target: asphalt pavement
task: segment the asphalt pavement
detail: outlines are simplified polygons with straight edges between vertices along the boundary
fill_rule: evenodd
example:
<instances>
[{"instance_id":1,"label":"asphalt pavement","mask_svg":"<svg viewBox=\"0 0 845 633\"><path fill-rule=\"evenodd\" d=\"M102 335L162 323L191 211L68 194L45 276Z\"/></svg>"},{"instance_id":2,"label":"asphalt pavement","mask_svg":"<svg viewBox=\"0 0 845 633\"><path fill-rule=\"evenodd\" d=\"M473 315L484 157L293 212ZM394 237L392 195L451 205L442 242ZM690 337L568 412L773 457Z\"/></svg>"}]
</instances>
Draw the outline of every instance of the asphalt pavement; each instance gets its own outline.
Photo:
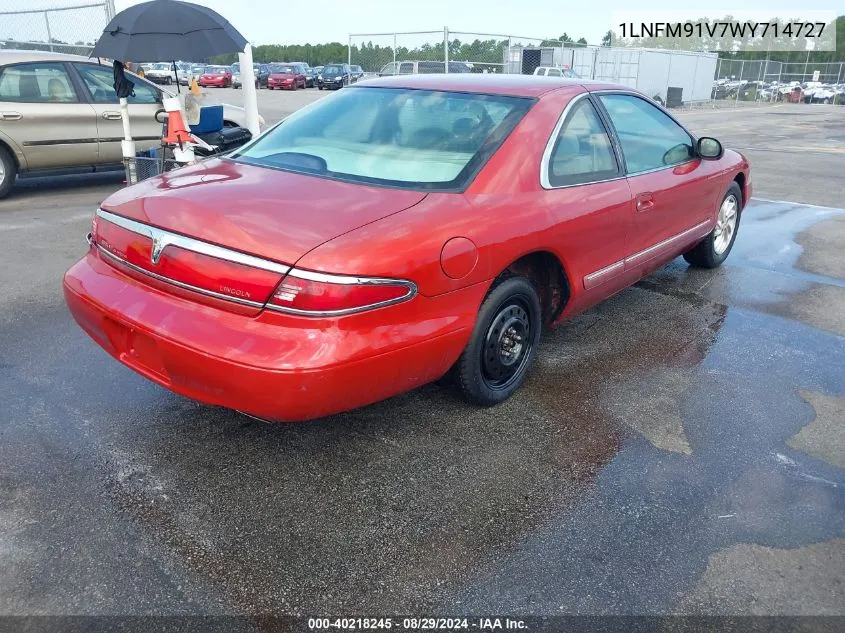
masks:
<instances>
[{"instance_id":1,"label":"asphalt pavement","mask_svg":"<svg viewBox=\"0 0 845 633\"><path fill-rule=\"evenodd\" d=\"M726 264L716 271L691 270L681 259L556 330L544 333L538 362L525 387L507 403L491 409L468 407L449 386L431 385L370 407L310 423L270 425L182 398L152 384L108 357L74 324L61 299L61 275L86 249L84 238L97 202L121 185L119 173L28 180L0 205L0 284L0 615L427 614L648 614L845 615L845 242L843 118L833 106L793 106L749 113L689 112L679 116L744 149L753 160L756 195L787 202L752 201L743 214L737 243ZM777 125L787 132L782 151L810 135L829 150L775 155L759 132ZM315 92L262 93L262 99L283 99Z\"/></svg>"}]
</instances>

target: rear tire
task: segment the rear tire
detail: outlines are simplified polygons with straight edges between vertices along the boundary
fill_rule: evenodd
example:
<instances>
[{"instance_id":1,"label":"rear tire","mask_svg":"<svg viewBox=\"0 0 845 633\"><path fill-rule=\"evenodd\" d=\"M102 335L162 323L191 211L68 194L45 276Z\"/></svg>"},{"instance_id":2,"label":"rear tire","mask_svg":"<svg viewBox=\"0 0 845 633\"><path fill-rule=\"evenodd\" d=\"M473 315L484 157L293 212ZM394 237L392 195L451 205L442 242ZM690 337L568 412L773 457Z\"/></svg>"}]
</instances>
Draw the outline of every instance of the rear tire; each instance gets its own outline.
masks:
<instances>
[{"instance_id":1,"label":"rear tire","mask_svg":"<svg viewBox=\"0 0 845 633\"><path fill-rule=\"evenodd\" d=\"M455 380L464 397L470 402L482 406L491 406L502 402L510 397L522 384L533 362L540 339L541 323L541 310L539 298L533 285L526 278L514 276L501 279L494 284L481 306L471 338L454 368Z\"/></svg>"},{"instance_id":2,"label":"rear tire","mask_svg":"<svg viewBox=\"0 0 845 633\"><path fill-rule=\"evenodd\" d=\"M14 159L8 150L4 147L0 145L0 200L8 195L15 183L17 172L17 166Z\"/></svg>"},{"instance_id":3,"label":"rear tire","mask_svg":"<svg viewBox=\"0 0 845 633\"><path fill-rule=\"evenodd\" d=\"M734 180L728 189L721 203L716 228L694 247L683 254L684 259L693 266L705 268L715 268L721 265L729 254L735 241L739 226L742 208L742 193L738 184Z\"/></svg>"}]
</instances>

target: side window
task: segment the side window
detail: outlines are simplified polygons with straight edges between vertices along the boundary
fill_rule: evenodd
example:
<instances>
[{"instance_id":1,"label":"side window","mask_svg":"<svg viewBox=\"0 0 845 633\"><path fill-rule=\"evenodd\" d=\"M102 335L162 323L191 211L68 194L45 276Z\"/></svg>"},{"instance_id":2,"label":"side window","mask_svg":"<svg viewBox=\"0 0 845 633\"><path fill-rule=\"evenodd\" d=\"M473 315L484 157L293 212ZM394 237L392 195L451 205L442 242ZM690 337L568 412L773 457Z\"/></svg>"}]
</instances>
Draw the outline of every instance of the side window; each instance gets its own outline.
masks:
<instances>
[{"instance_id":1,"label":"side window","mask_svg":"<svg viewBox=\"0 0 845 633\"><path fill-rule=\"evenodd\" d=\"M620 175L620 170L607 132L595 108L588 98L582 98L573 106L566 119L555 142L549 161L548 170L548 179L551 186L556 187L606 180Z\"/></svg>"},{"instance_id":2,"label":"side window","mask_svg":"<svg viewBox=\"0 0 845 633\"><path fill-rule=\"evenodd\" d=\"M617 134L629 173L633 174L686 162L695 156L692 140L686 131L657 107L640 98L630 95L612 94L599 97L609 115Z\"/></svg>"},{"instance_id":3,"label":"side window","mask_svg":"<svg viewBox=\"0 0 845 633\"><path fill-rule=\"evenodd\" d=\"M547 70L547 76L560 77L561 77L561 73L559 69L552 68Z\"/></svg>"},{"instance_id":4,"label":"side window","mask_svg":"<svg viewBox=\"0 0 845 633\"><path fill-rule=\"evenodd\" d=\"M395 74L396 70L395 69L395 63L391 62L392 63L385 64L380 71L380 74L386 75L390 75Z\"/></svg>"},{"instance_id":5,"label":"side window","mask_svg":"<svg viewBox=\"0 0 845 633\"><path fill-rule=\"evenodd\" d=\"M40 63L19 64L5 67L0 72L0 101L24 102L65 103L77 102L78 98L63 64L46 62Z\"/></svg>"},{"instance_id":6,"label":"side window","mask_svg":"<svg viewBox=\"0 0 845 633\"><path fill-rule=\"evenodd\" d=\"M413 74L414 70L414 66L413 62L404 62L400 64L399 74Z\"/></svg>"},{"instance_id":7,"label":"side window","mask_svg":"<svg viewBox=\"0 0 845 633\"><path fill-rule=\"evenodd\" d=\"M117 103L118 99L113 87L114 80L111 68L89 64L73 64L79 72L83 81L91 94L95 103ZM159 102L160 98L159 91L131 73L126 73L128 79L135 84L134 88L135 96L128 98L129 103L139 103L154 104Z\"/></svg>"}]
</instances>

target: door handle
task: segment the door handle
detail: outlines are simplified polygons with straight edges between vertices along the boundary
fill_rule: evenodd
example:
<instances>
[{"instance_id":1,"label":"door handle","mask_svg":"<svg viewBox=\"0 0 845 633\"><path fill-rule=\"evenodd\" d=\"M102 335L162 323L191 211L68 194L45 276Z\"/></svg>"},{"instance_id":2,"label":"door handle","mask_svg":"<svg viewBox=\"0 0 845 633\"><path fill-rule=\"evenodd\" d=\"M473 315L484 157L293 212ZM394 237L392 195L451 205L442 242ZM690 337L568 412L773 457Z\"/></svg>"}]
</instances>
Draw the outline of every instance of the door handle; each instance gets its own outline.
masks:
<instances>
[{"instance_id":1,"label":"door handle","mask_svg":"<svg viewBox=\"0 0 845 633\"><path fill-rule=\"evenodd\" d=\"M641 193L636 196L636 207L638 212L644 212L649 210L653 208L654 206L653 194L649 192Z\"/></svg>"},{"instance_id":2,"label":"door handle","mask_svg":"<svg viewBox=\"0 0 845 633\"><path fill-rule=\"evenodd\" d=\"M19 120L22 119L22 114L18 112L8 111L0 113L0 120L9 121Z\"/></svg>"},{"instance_id":3,"label":"door handle","mask_svg":"<svg viewBox=\"0 0 845 633\"><path fill-rule=\"evenodd\" d=\"M101 115L103 119L110 120L120 120L121 116L120 112L110 111L104 111Z\"/></svg>"}]
</instances>

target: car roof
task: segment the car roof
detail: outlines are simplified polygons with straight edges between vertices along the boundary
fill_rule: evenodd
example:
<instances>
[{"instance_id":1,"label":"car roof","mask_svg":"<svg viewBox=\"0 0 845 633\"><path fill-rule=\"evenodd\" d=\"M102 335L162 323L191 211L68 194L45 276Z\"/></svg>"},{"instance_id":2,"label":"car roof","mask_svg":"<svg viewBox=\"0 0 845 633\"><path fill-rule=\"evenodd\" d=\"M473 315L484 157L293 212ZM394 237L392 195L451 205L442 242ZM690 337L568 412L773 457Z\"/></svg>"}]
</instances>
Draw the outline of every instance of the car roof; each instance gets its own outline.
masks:
<instances>
[{"instance_id":1,"label":"car roof","mask_svg":"<svg viewBox=\"0 0 845 633\"><path fill-rule=\"evenodd\" d=\"M452 74L425 74L390 76L358 82L357 86L378 86L400 88L438 90L446 90L517 96L536 97L564 87L581 86L586 90L609 89L631 90L624 86L604 82L574 78L563 78L514 74L454 73Z\"/></svg>"},{"instance_id":2,"label":"car roof","mask_svg":"<svg viewBox=\"0 0 845 633\"><path fill-rule=\"evenodd\" d=\"M15 63L31 62L38 61L78 61L97 62L97 58L93 58L77 55L45 51L18 50L12 49L0 49L0 65Z\"/></svg>"}]
</instances>

